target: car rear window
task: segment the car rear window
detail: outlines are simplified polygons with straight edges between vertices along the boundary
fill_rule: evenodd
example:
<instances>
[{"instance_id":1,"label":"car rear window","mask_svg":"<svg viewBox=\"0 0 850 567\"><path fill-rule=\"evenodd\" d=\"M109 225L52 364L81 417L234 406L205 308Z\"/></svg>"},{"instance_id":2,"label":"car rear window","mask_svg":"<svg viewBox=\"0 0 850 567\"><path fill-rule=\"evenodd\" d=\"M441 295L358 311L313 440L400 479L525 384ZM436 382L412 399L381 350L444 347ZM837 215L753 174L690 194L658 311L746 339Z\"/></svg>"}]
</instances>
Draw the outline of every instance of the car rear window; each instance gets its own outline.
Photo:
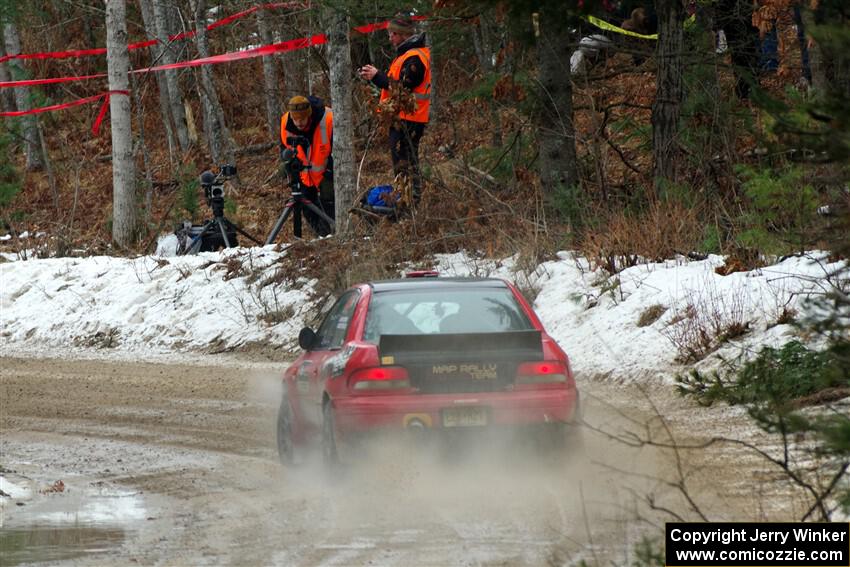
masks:
<instances>
[{"instance_id":1,"label":"car rear window","mask_svg":"<svg viewBox=\"0 0 850 567\"><path fill-rule=\"evenodd\" d=\"M381 334L398 334L409 335L516 331L533 329L532 324L510 290L506 288L469 287L465 288L446 288L399 290L377 292L372 296L368 310L364 335L364 340L377 342Z\"/></svg>"}]
</instances>

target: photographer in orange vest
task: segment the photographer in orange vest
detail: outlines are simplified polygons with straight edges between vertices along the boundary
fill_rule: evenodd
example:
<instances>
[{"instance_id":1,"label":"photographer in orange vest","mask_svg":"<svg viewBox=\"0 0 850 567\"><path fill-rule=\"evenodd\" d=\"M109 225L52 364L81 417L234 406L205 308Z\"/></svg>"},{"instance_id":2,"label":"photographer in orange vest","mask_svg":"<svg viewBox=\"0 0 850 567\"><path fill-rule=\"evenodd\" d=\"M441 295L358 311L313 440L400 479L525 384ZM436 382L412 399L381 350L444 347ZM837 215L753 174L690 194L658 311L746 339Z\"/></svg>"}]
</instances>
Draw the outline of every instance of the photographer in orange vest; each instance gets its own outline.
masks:
<instances>
[{"instance_id":1,"label":"photographer in orange vest","mask_svg":"<svg viewBox=\"0 0 850 567\"><path fill-rule=\"evenodd\" d=\"M293 96L287 104L287 112L281 117L281 141L283 147L295 151L298 161L299 177L303 190L303 194L325 212L329 217L334 218L335 212L335 200L332 165L332 147L333 117L332 110L324 105L323 101L317 97ZM330 224L308 209L304 207L303 214L313 230L320 236L325 236L331 233Z\"/></svg>"},{"instance_id":2,"label":"photographer in orange vest","mask_svg":"<svg viewBox=\"0 0 850 567\"><path fill-rule=\"evenodd\" d=\"M398 15L388 23L388 31L390 42L396 50L396 55L387 73L379 72L373 65L365 65L358 70L359 77L368 80L381 89L380 101L386 101L390 96L390 81L398 82L413 95L416 104L412 112L401 111L389 130L389 141L394 173L410 174L414 200L418 201L421 194L421 179L418 152L419 144L429 118L431 83L431 64L430 51L424 33L417 33L413 20L408 16Z\"/></svg>"}]
</instances>

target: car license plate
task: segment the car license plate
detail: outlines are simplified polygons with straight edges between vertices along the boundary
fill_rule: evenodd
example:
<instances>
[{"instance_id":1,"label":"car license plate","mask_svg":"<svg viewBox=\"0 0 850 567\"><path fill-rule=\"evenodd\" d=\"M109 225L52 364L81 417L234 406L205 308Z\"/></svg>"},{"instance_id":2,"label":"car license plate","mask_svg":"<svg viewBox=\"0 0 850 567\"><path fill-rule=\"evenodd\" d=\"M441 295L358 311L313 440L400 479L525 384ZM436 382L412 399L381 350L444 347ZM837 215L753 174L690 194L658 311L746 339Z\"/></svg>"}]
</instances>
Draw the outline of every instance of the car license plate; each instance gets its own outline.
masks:
<instances>
[{"instance_id":1,"label":"car license plate","mask_svg":"<svg viewBox=\"0 0 850 567\"><path fill-rule=\"evenodd\" d=\"M461 407L459 408L447 408L442 411L443 427L449 427L486 426L489 418L485 407Z\"/></svg>"}]
</instances>

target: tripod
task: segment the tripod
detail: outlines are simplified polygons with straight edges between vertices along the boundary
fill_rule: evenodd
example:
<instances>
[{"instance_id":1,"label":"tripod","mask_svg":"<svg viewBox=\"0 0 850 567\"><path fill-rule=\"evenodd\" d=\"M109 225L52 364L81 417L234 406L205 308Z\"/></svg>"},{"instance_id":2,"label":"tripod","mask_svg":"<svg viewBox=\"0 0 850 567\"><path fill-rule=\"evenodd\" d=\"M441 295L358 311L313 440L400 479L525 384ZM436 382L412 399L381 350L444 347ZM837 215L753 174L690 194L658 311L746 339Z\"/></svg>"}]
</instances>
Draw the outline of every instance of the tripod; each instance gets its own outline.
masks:
<instances>
[{"instance_id":1,"label":"tripod","mask_svg":"<svg viewBox=\"0 0 850 567\"><path fill-rule=\"evenodd\" d=\"M184 254L195 254L201 251L215 251L221 247L230 248L238 245L236 234L239 233L258 245L262 245L261 242L233 223L224 216L224 197L213 197L208 201L213 212L213 218L206 221L186 246Z\"/></svg>"},{"instance_id":2,"label":"tripod","mask_svg":"<svg viewBox=\"0 0 850 567\"><path fill-rule=\"evenodd\" d=\"M291 191L291 195L285 204L282 212L268 236L265 243L267 245L273 243L290 214L293 214L293 233L296 238L302 238L302 210L306 208L315 214L321 219L327 222L332 232L335 228L335 221L313 202L309 198L304 195L303 188L299 181L294 181L290 183Z\"/></svg>"}]
</instances>

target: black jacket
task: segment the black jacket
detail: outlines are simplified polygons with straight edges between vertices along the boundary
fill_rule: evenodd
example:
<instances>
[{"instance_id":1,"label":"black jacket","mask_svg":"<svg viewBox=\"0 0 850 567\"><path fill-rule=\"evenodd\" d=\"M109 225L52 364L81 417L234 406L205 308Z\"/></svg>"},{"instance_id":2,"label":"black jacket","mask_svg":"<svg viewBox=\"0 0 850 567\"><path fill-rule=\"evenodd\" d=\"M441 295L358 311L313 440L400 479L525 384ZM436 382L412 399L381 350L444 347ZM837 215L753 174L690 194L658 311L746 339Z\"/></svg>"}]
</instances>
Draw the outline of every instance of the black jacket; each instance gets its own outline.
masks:
<instances>
[{"instance_id":1,"label":"black jacket","mask_svg":"<svg viewBox=\"0 0 850 567\"><path fill-rule=\"evenodd\" d=\"M400 74L400 79L403 86L411 91L422 83L425 77L425 64L418 55L407 59L402 67ZM396 59L409 50L427 46L425 32L411 36L396 48ZM389 89L389 80L386 72L378 72L371 81L377 87L383 89Z\"/></svg>"}]
</instances>

